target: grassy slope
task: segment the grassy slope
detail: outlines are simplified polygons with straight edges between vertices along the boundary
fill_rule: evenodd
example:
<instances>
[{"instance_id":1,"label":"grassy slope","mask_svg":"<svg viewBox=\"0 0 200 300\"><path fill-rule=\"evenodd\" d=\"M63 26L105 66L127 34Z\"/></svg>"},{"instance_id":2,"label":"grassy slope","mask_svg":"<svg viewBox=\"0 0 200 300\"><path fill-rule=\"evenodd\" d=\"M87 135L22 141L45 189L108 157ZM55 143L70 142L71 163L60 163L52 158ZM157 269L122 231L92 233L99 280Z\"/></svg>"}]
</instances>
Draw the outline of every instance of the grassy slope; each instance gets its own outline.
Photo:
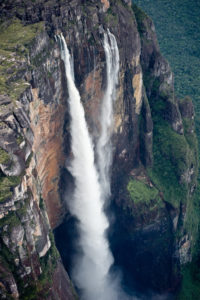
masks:
<instances>
[{"instance_id":1,"label":"grassy slope","mask_svg":"<svg viewBox=\"0 0 200 300\"><path fill-rule=\"evenodd\" d=\"M24 69L26 64L25 64L28 56L29 48L30 48L35 36L43 29L43 22L26 26L23 26L19 19L13 19L12 22L6 22L0 23L0 87L0 93L10 95L11 99L16 100L27 87L27 83L23 79L21 73L23 74L26 70Z\"/></svg>"}]
</instances>

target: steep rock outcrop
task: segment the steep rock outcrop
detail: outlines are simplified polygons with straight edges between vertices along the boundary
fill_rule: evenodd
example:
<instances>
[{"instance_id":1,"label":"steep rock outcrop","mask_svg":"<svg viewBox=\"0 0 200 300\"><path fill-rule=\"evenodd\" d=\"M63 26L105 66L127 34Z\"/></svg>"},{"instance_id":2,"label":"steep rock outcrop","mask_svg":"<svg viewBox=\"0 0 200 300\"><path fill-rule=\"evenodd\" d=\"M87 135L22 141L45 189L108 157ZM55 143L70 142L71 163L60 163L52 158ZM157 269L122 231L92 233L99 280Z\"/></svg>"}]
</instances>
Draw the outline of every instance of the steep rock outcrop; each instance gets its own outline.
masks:
<instances>
[{"instance_id":1,"label":"steep rock outcrop","mask_svg":"<svg viewBox=\"0 0 200 300\"><path fill-rule=\"evenodd\" d=\"M189 220L195 213L194 204L195 200L194 191L196 184L198 165L197 140L193 128L193 121L194 113L190 101L186 99L178 102L174 94L173 77L168 64L160 54L156 39L154 26L149 18L135 6L133 6L141 39L141 63L143 74L143 79L147 97L144 96L140 125L140 157L142 162L147 167L144 172L141 165L129 172L127 178L122 172L118 178L114 187L116 202L116 218L121 221L115 223L119 230L114 229L113 248L118 264L122 265L132 278L132 285L136 279L142 285L140 289L144 290L144 286L160 290L175 289L180 280L179 267L192 259L192 248L194 244L198 222ZM149 148L144 146L147 128L153 131L148 135L153 143L149 164L145 164L149 156L147 152ZM185 120L184 113L188 108L189 119ZM123 248L126 248L126 256L123 256ZM144 119L148 116L149 121ZM145 108L149 109L148 114ZM128 190L128 194L124 191Z\"/></svg>"},{"instance_id":2,"label":"steep rock outcrop","mask_svg":"<svg viewBox=\"0 0 200 300\"><path fill-rule=\"evenodd\" d=\"M11 19L7 27L2 23L1 38L2 42L1 55L2 62L0 70L1 76L1 92L5 94L0 96L1 106L0 114L1 122L0 132L1 138L0 184L1 188L0 216L1 238L0 242L2 267L0 276L2 284L0 290L2 299L11 296L15 298L44 299L44 295L49 299L74 299L75 295L69 279L60 263L60 257L55 247L54 240L48 220L53 228L61 219L61 206L59 192L59 178L60 166L64 165L63 142L62 135L67 104L62 94L62 73L60 69L60 61L56 53L57 49L53 49L50 38L45 32L44 24L29 25L24 27L18 19ZM17 39L15 33L17 29Z\"/></svg>"}]
</instances>

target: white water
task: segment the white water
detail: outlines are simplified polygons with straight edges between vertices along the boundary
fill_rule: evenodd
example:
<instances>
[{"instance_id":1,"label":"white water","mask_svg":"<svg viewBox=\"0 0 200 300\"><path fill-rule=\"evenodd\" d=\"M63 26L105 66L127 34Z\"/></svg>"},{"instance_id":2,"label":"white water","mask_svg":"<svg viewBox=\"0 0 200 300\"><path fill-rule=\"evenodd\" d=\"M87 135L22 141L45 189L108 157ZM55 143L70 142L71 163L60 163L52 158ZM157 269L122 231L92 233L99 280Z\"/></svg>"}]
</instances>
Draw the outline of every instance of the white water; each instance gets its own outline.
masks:
<instances>
[{"instance_id":1,"label":"white water","mask_svg":"<svg viewBox=\"0 0 200 300\"><path fill-rule=\"evenodd\" d=\"M104 33L104 49L106 57L106 69L107 81L106 88L102 103L100 120L101 128L101 132L100 137L97 143L98 168L99 172L100 182L103 194L104 200L105 201L109 198L110 194L110 169L112 162L112 147L111 138L113 131L113 103L116 97L116 89L118 81L119 65L119 52L116 40L114 35L108 29L107 33Z\"/></svg>"},{"instance_id":2,"label":"white water","mask_svg":"<svg viewBox=\"0 0 200 300\"><path fill-rule=\"evenodd\" d=\"M73 69L71 59L64 37L60 34L61 50L61 56L64 62L68 88L71 123L70 127L72 140L71 142L73 155L74 157L70 167L70 170L75 180L75 189L74 198L70 206L71 213L76 216L79 221L80 239L79 244L82 254L76 258L73 274L73 278L76 284L81 290L83 294L82 299L87 300L113 300L117 299L113 286L108 274L110 268L113 263L113 258L110 252L108 242L104 235L105 231L108 227L108 221L103 210L104 201L102 199L101 188L99 184L98 177L94 162L94 151L93 147L85 119L84 110L80 100L80 96L74 82ZM105 50L108 42L105 35L104 44Z\"/></svg>"}]
</instances>

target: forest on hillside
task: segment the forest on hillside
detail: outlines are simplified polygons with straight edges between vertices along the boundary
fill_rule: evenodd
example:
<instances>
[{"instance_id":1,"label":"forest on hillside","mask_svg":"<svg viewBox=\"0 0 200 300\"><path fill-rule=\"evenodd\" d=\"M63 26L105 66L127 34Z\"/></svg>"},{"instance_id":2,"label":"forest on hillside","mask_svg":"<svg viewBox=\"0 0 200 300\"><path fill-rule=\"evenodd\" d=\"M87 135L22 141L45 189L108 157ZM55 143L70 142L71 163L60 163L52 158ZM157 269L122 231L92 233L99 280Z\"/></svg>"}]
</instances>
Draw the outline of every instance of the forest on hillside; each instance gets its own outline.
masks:
<instances>
[{"instance_id":1,"label":"forest on hillside","mask_svg":"<svg viewBox=\"0 0 200 300\"><path fill-rule=\"evenodd\" d=\"M188 96L192 98L195 108L195 122L198 141L200 146L200 29L200 2L197 0L141 0L133 0L133 4L135 4L151 17L154 23L157 36L161 52L168 61L174 74L175 83L175 92L177 97L182 98ZM179 291L178 299L183 300L188 300L199 299L200 291L200 274L199 270L200 258L200 238L197 238L198 241L195 248L195 252L192 263L185 266L182 270L183 279L180 292ZM200 185L198 183L194 204L196 207L197 214L200 215L199 202L200 197L199 188Z\"/></svg>"},{"instance_id":2,"label":"forest on hillside","mask_svg":"<svg viewBox=\"0 0 200 300\"><path fill-rule=\"evenodd\" d=\"M196 0L152 0L154 1L146 0L133 0L133 2L145 11L152 19L154 23L158 40L160 46L161 52L169 62L175 77L175 90L178 97L182 98L188 95L192 98L195 106L196 116L196 126L199 142L200 140L200 29L200 1Z\"/></svg>"}]
</instances>

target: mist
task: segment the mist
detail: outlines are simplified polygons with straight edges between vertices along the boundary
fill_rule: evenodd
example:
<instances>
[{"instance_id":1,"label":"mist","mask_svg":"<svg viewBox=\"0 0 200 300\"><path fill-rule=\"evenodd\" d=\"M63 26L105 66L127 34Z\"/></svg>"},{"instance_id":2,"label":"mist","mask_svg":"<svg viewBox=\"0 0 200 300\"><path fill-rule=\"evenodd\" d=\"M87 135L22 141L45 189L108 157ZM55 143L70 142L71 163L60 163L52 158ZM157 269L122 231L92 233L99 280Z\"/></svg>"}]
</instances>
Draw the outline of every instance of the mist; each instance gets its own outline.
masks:
<instances>
[{"instance_id":1,"label":"mist","mask_svg":"<svg viewBox=\"0 0 200 300\"><path fill-rule=\"evenodd\" d=\"M108 29L107 33L104 33L104 48L106 59L106 87L101 107L100 123L101 127L101 132L97 144L97 162L99 173L100 186L101 186L104 203L109 199L110 193L110 175L112 160L112 155L113 155L111 138L113 133L113 104L116 98L116 92L118 80L119 66L119 52L116 40L114 35Z\"/></svg>"},{"instance_id":2,"label":"mist","mask_svg":"<svg viewBox=\"0 0 200 300\"><path fill-rule=\"evenodd\" d=\"M80 255L74 259L75 264L72 273L72 278L80 291L83 299L91 300L95 300L117 299L116 292L113 288L109 278L109 270L113 262L113 257L109 249L108 241L105 236L105 232L109 224L103 209L104 203L102 196L101 187L99 183L98 176L94 161L94 150L87 126L83 107L81 103L80 95L75 85L71 58L63 35L60 35L59 38L61 46L61 57L64 62L69 96L69 102L71 121L70 127L71 137L71 148L73 155L73 160L68 168L75 180L75 189L73 199L70 203L69 207L71 214L75 216L79 221L78 226L80 237L78 243L80 250Z\"/></svg>"}]
</instances>

